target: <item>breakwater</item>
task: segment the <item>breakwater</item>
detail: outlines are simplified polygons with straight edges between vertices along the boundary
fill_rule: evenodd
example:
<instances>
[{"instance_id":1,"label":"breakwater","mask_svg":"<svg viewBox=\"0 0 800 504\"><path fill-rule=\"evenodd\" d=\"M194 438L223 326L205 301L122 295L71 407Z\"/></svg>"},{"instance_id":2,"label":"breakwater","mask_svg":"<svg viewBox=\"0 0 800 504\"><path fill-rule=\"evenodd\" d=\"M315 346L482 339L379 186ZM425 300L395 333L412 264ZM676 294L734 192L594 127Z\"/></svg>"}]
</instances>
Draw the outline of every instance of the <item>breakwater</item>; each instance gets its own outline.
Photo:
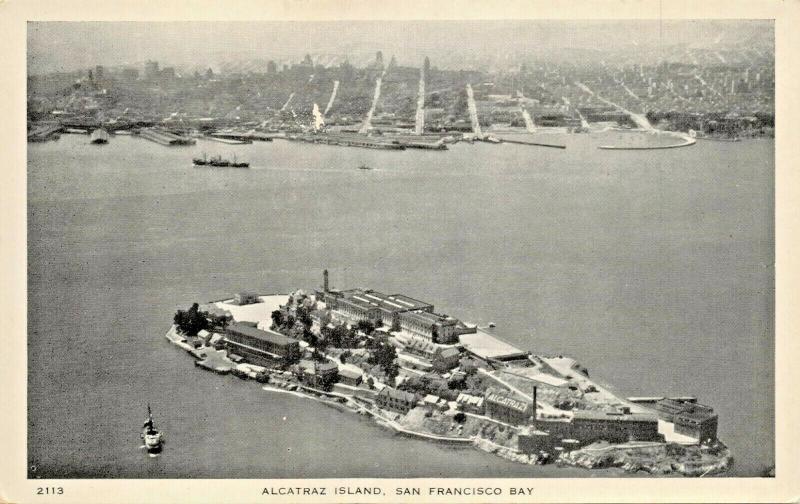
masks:
<instances>
[{"instance_id":1,"label":"breakwater","mask_svg":"<svg viewBox=\"0 0 800 504\"><path fill-rule=\"evenodd\" d=\"M604 145L598 146L598 149L609 150L657 150L670 149L690 146L696 143L696 139L686 136L678 136L683 141L679 143L666 145L633 146L620 146Z\"/></svg>"},{"instance_id":2,"label":"breakwater","mask_svg":"<svg viewBox=\"0 0 800 504\"><path fill-rule=\"evenodd\" d=\"M562 149L567 149L566 145L556 144L552 144L536 142L517 140L501 139L502 142L505 143L517 144L544 147Z\"/></svg>"}]
</instances>

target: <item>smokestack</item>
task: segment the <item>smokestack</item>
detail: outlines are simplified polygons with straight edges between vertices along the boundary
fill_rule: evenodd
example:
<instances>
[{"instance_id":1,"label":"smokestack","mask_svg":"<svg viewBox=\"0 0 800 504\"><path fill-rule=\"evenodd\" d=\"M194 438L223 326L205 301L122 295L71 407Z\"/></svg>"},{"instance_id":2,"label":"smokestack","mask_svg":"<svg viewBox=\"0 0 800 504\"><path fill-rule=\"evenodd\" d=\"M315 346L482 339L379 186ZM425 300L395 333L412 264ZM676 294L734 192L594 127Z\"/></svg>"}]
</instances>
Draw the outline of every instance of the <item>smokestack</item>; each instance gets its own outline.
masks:
<instances>
[{"instance_id":1,"label":"smokestack","mask_svg":"<svg viewBox=\"0 0 800 504\"><path fill-rule=\"evenodd\" d=\"M329 274L327 269L326 268L323 272L323 281L324 279L323 286L323 291L327 293L329 289Z\"/></svg>"},{"instance_id":2,"label":"smokestack","mask_svg":"<svg viewBox=\"0 0 800 504\"><path fill-rule=\"evenodd\" d=\"M537 386L533 386L533 395L532 393L533 404L532 421L535 422L537 418Z\"/></svg>"}]
</instances>

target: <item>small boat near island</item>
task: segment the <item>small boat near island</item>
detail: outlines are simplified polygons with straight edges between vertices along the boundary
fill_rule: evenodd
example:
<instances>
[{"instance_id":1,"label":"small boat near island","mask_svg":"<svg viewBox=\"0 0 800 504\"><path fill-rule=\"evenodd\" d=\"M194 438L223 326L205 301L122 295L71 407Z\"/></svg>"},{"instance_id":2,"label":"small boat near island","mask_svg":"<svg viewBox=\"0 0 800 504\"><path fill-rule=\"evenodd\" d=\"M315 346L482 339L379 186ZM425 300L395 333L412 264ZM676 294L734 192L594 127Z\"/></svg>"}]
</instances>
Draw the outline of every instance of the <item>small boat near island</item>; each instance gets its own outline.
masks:
<instances>
[{"instance_id":1,"label":"small boat near island","mask_svg":"<svg viewBox=\"0 0 800 504\"><path fill-rule=\"evenodd\" d=\"M358 166L358 169L361 170L372 170L373 168L367 165L362 163L362 164Z\"/></svg>"},{"instance_id":2,"label":"small boat near island","mask_svg":"<svg viewBox=\"0 0 800 504\"><path fill-rule=\"evenodd\" d=\"M233 161L230 161L219 156L209 158L208 159L204 153L203 158L193 158L193 164L196 166L228 167L239 168L249 168L249 162L237 162L235 155Z\"/></svg>"},{"instance_id":3,"label":"small boat near island","mask_svg":"<svg viewBox=\"0 0 800 504\"><path fill-rule=\"evenodd\" d=\"M150 455L154 455L159 453L162 451L164 442L163 435L155 426L150 406L148 402L148 417L143 426L143 431L140 438L144 441L144 447Z\"/></svg>"},{"instance_id":4,"label":"small boat near island","mask_svg":"<svg viewBox=\"0 0 800 504\"><path fill-rule=\"evenodd\" d=\"M107 131L103 128L99 128L94 130L91 134L90 139L90 143L95 144L104 144L108 143L109 139L109 135Z\"/></svg>"}]
</instances>

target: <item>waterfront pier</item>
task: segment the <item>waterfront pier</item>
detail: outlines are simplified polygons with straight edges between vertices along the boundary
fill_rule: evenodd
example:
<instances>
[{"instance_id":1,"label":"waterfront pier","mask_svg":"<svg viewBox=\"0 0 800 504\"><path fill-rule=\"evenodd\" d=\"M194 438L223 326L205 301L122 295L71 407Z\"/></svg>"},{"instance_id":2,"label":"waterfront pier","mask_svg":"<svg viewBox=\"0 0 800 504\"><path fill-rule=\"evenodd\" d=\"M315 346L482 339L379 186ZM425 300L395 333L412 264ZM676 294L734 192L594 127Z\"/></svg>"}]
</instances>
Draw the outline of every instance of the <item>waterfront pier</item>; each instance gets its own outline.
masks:
<instances>
[{"instance_id":1,"label":"waterfront pier","mask_svg":"<svg viewBox=\"0 0 800 504\"><path fill-rule=\"evenodd\" d=\"M195 139L174 134L164 130L152 128L144 128L139 131L139 136L165 146L193 145L197 142Z\"/></svg>"}]
</instances>

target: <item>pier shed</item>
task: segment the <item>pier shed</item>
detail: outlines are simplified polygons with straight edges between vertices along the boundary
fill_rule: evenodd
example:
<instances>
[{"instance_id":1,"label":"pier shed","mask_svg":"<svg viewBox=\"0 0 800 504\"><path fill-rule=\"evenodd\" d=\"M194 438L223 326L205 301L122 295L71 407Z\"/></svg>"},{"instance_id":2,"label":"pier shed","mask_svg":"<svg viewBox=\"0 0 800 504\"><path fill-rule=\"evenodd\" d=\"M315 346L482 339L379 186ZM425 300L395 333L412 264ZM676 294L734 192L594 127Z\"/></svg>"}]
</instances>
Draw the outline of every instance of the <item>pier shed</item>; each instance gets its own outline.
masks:
<instances>
[{"instance_id":1,"label":"pier shed","mask_svg":"<svg viewBox=\"0 0 800 504\"><path fill-rule=\"evenodd\" d=\"M509 344L503 341L497 337L481 329L477 329L474 333L460 335L459 340L465 349L476 356L484 360L511 361L526 358L528 353Z\"/></svg>"}]
</instances>

